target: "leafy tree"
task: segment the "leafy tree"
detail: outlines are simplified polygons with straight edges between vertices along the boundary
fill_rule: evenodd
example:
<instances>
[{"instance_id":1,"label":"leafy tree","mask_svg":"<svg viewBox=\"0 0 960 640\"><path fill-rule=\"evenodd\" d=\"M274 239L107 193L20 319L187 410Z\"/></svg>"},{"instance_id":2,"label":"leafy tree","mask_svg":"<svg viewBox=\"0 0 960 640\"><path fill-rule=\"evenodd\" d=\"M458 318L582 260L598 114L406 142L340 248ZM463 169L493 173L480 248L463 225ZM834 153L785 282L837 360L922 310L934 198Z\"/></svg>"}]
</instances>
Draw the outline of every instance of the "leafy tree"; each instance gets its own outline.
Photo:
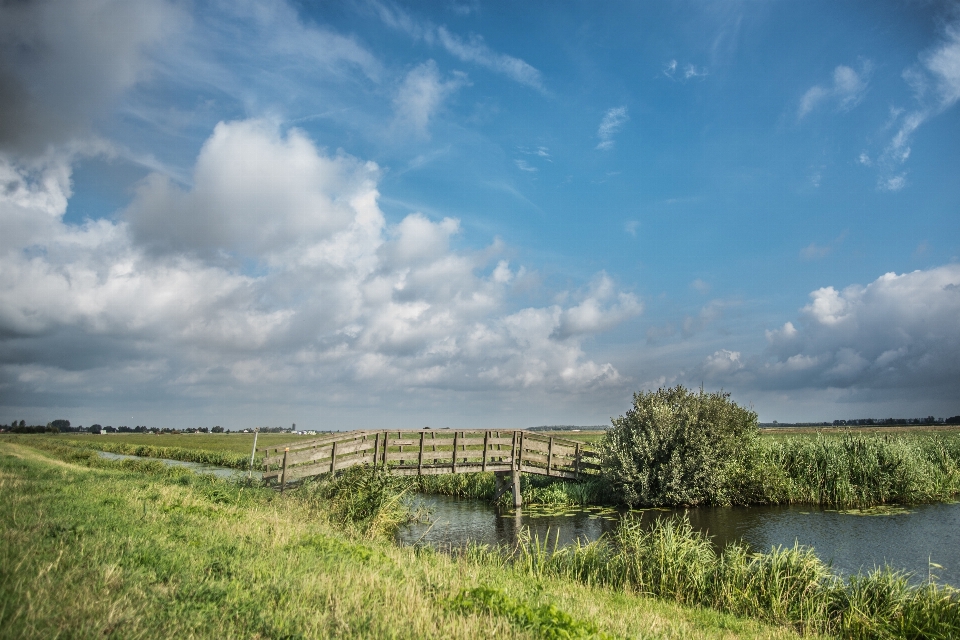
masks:
<instances>
[{"instance_id":1,"label":"leafy tree","mask_svg":"<svg viewBox=\"0 0 960 640\"><path fill-rule=\"evenodd\" d=\"M673 388L634 394L633 408L614 420L599 447L603 473L615 497L627 505L673 505L730 504L735 497L734 487L749 461L749 455L759 435L757 413L734 404L728 393L695 392L679 386Z\"/></svg>"},{"instance_id":2,"label":"leafy tree","mask_svg":"<svg viewBox=\"0 0 960 640\"><path fill-rule=\"evenodd\" d=\"M224 429L220 426L216 426L212 428L212 432L215 433L223 433L224 431Z\"/></svg>"},{"instance_id":3,"label":"leafy tree","mask_svg":"<svg viewBox=\"0 0 960 640\"><path fill-rule=\"evenodd\" d=\"M55 428L59 431L68 431L70 428L70 421L65 419L56 419L58 420L53 420L50 424L51 427Z\"/></svg>"}]
</instances>

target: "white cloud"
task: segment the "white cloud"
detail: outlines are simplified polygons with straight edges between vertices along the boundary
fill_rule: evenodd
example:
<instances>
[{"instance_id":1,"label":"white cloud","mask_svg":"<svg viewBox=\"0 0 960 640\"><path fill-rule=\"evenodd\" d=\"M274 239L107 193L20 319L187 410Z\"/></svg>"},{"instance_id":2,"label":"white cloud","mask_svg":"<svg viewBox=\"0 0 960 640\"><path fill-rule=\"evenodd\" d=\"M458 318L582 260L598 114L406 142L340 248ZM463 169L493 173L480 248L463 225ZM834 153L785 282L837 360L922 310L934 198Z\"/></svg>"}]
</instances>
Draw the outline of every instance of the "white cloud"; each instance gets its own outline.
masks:
<instances>
[{"instance_id":1,"label":"white cloud","mask_svg":"<svg viewBox=\"0 0 960 640\"><path fill-rule=\"evenodd\" d=\"M473 35L467 40L462 39L441 26L436 31L438 41L449 53L466 62L471 62L506 76L519 83L541 90L543 89L541 74L537 69L521 59L493 51L486 44L481 36Z\"/></svg>"},{"instance_id":2,"label":"white cloud","mask_svg":"<svg viewBox=\"0 0 960 640\"><path fill-rule=\"evenodd\" d=\"M768 349L766 353L742 359L744 366L733 371L720 369L713 360L706 361L700 369L711 373L713 381L757 389L845 389L888 401L892 392L915 400L954 397L960 392L960 270L960 265L950 264L936 268L901 274L889 273L864 286L852 285L841 290L831 287L820 288L810 294L810 302L801 309L799 326L787 321L780 329L766 331Z\"/></svg>"},{"instance_id":3,"label":"white cloud","mask_svg":"<svg viewBox=\"0 0 960 640\"><path fill-rule=\"evenodd\" d=\"M828 101L835 102L840 110L849 110L858 104L862 99L867 89L867 81L871 67L870 63L865 63L860 73L849 67L844 65L837 66L834 71L831 86L816 85L807 90L801 99L798 109L798 118L802 119L821 104Z\"/></svg>"},{"instance_id":4,"label":"white cloud","mask_svg":"<svg viewBox=\"0 0 960 640\"><path fill-rule=\"evenodd\" d=\"M685 63L681 68L676 59L672 59L664 65L662 71L663 75L673 80L678 80L682 82L692 79L705 77L709 74L705 67L698 67L691 63ZM678 74L678 68L680 71L679 76Z\"/></svg>"},{"instance_id":5,"label":"white cloud","mask_svg":"<svg viewBox=\"0 0 960 640\"><path fill-rule=\"evenodd\" d=\"M599 126L597 135L600 140L596 148L599 150L607 150L612 149L615 143L614 138L621 128L629 119L626 106L622 106L609 109L605 114Z\"/></svg>"},{"instance_id":6,"label":"white cloud","mask_svg":"<svg viewBox=\"0 0 960 640\"><path fill-rule=\"evenodd\" d=\"M446 98L469 82L464 74L455 72L450 80L442 80L435 61L429 60L412 69L405 77L394 99L394 103L399 125L410 128L416 133L422 135L426 133L428 125Z\"/></svg>"},{"instance_id":7,"label":"white cloud","mask_svg":"<svg viewBox=\"0 0 960 640\"><path fill-rule=\"evenodd\" d=\"M373 1L370 4L381 21L388 26L404 33L416 40L421 40L431 45L438 44L449 53L462 61L472 63L505 76L512 80L539 90L544 91L541 72L533 66L521 59L495 51L488 46L482 36L474 34L465 40L442 25L438 27L428 21L417 20L399 6Z\"/></svg>"},{"instance_id":8,"label":"white cloud","mask_svg":"<svg viewBox=\"0 0 960 640\"><path fill-rule=\"evenodd\" d=\"M947 27L942 41L929 50L920 55L921 68L908 68L903 74L904 79L913 89L920 107L908 112L902 109L891 111L892 124L899 122L898 129L878 161L881 171L877 187L882 191L898 191L906 185L906 174L898 169L911 155L910 143L913 135L926 121L953 107L960 99L960 25L955 24Z\"/></svg>"},{"instance_id":9,"label":"white cloud","mask_svg":"<svg viewBox=\"0 0 960 640\"><path fill-rule=\"evenodd\" d=\"M532 166L523 159L516 159L514 162L518 169L527 172L537 172L538 170L537 168Z\"/></svg>"},{"instance_id":10,"label":"white cloud","mask_svg":"<svg viewBox=\"0 0 960 640\"><path fill-rule=\"evenodd\" d=\"M258 120L219 124L198 155L191 188L183 189L156 175L147 177L121 221L100 220L78 227L61 223L70 194L70 166L53 158L32 168L2 159L0 175L7 187L0 199L0 389L4 402L51 404L145 396L154 400L244 402L257 395L274 401L366 406L376 398L390 397L402 403L413 388L434 399L525 392L573 394L625 382L612 364L591 360L581 342L642 312L640 302L603 274L568 304L520 308L509 301L525 272L497 259L498 245L477 253L455 251L451 241L461 231L457 219L432 220L416 212L389 226L377 204L378 166L344 155L328 156L296 129L282 134L273 123Z\"/></svg>"},{"instance_id":11,"label":"white cloud","mask_svg":"<svg viewBox=\"0 0 960 640\"><path fill-rule=\"evenodd\" d=\"M624 225L624 231L632 237L637 237L637 232L640 227L640 222L635 220L628 220Z\"/></svg>"}]
</instances>

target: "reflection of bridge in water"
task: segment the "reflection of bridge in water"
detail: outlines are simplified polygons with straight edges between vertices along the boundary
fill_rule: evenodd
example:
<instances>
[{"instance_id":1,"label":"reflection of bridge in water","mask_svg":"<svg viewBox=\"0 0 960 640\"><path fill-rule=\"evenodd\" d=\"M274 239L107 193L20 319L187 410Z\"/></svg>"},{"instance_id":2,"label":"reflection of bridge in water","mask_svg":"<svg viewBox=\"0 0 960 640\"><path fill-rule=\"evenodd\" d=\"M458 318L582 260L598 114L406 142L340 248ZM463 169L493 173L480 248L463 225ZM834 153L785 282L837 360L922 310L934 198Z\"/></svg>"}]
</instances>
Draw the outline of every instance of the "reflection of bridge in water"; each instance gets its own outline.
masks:
<instances>
[{"instance_id":1,"label":"reflection of bridge in water","mask_svg":"<svg viewBox=\"0 0 960 640\"><path fill-rule=\"evenodd\" d=\"M333 472L362 464L371 465L385 470L392 475L427 475L494 472L496 477L496 499L508 490L512 490L515 506L520 507L520 473L528 473L568 480L579 480L596 475L599 469L597 454L582 442L521 430L426 430L390 430L341 432L318 438L257 450L265 454L263 480L279 483L281 491L289 481Z\"/></svg>"}]
</instances>

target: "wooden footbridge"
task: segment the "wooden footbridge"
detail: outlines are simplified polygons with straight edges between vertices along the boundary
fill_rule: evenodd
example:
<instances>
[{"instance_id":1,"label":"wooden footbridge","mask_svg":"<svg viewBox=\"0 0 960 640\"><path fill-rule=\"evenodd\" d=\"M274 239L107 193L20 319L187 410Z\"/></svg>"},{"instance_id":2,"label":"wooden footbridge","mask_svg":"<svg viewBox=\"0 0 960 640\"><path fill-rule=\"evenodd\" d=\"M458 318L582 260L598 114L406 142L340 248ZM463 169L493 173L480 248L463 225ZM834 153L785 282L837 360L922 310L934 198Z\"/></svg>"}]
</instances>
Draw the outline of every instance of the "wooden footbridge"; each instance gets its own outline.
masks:
<instances>
[{"instance_id":1,"label":"wooden footbridge","mask_svg":"<svg viewBox=\"0 0 960 640\"><path fill-rule=\"evenodd\" d=\"M264 468L263 479L269 483L278 483L281 490L291 481L336 471L363 464L379 467L394 475L425 475L491 472L496 474L497 491L495 499L512 488L515 507L521 506L520 489L520 473L529 473L569 480L578 480L594 476L599 472L597 454L582 442L521 430L390 430L341 432L314 439L261 449Z\"/></svg>"}]
</instances>

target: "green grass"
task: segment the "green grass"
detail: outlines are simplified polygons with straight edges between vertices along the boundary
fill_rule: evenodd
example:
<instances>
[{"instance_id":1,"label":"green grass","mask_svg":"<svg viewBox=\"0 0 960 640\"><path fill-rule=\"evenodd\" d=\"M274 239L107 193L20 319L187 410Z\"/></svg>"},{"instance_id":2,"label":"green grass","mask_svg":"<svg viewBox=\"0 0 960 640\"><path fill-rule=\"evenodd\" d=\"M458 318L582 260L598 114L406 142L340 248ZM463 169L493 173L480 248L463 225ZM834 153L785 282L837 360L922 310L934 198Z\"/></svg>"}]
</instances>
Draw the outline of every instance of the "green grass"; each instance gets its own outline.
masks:
<instances>
[{"instance_id":1,"label":"green grass","mask_svg":"<svg viewBox=\"0 0 960 640\"><path fill-rule=\"evenodd\" d=\"M222 638L476 638L499 637L532 638L621 637L654 638L795 638L793 630L710 610L652 599L619 588L587 585L577 580L533 572L494 553L450 557L424 548L396 547L365 522L365 515L324 505L357 486L300 489L281 495L271 490L236 484L147 461L106 462L87 450L40 439L0 439L0 638Z\"/></svg>"},{"instance_id":2,"label":"green grass","mask_svg":"<svg viewBox=\"0 0 960 640\"><path fill-rule=\"evenodd\" d=\"M833 435L818 435L762 439L750 457L751 464L740 469L740 474L733 479L735 502L743 504L811 504L847 508L860 508L886 504L908 504L949 500L960 492L960 435L876 435L844 433Z\"/></svg>"},{"instance_id":3,"label":"green grass","mask_svg":"<svg viewBox=\"0 0 960 640\"><path fill-rule=\"evenodd\" d=\"M687 605L697 605L795 627L799 631L828 633L847 638L945 638L960 637L960 591L934 584L912 585L905 574L887 568L841 580L808 547L776 548L767 553L751 553L746 547L735 544L718 553L705 535L694 530L686 518L658 520L651 529L636 520L624 520L613 535L588 544L561 548L551 547L549 540L522 539L516 551L516 562L532 575L556 577L648 594Z\"/></svg>"},{"instance_id":4,"label":"green grass","mask_svg":"<svg viewBox=\"0 0 960 640\"><path fill-rule=\"evenodd\" d=\"M39 438L46 442L57 442L71 447L152 458L163 458L207 464L238 469L248 469L255 434L158 434L125 433L101 435L81 434L66 434L60 435L44 434L8 436L15 438ZM260 434L257 443L258 449L296 441L314 439L318 436L298 436L287 434ZM255 469L260 469L259 464L262 454L256 454L254 463Z\"/></svg>"}]
</instances>

